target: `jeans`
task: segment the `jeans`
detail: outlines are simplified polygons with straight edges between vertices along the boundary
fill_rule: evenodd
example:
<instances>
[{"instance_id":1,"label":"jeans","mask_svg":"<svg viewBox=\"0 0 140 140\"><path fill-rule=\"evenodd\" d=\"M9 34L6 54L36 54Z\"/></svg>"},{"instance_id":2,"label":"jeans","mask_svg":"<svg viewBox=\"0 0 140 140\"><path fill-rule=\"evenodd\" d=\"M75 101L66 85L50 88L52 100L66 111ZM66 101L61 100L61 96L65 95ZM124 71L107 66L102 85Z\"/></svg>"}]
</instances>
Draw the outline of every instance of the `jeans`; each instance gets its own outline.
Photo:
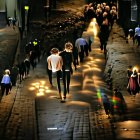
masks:
<instances>
[{"instance_id":1,"label":"jeans","mask_svg":"<svg viewBox=\"0 0 140 140\"><path fill-rule=\"evenodd\" d=\"M61 93L61 86L60 81L62 73L62 71L60 69L58 72L57 70L54 74L52 71L52 75L55 75L57 80L57 85L59 93Z\"/></svg>"},{"instance_id":2,"label":"jeans","mask_svg":"<svg viewBox=\"0 0 140 140\"><path fill-rule=\"evenodd\" d=\"M66 98L67 91L69 94L69 89L71 76L71 71L70 70L68 71L63 70L63 77L64 91L64 98Z\"/></svg>"}]
</instances>

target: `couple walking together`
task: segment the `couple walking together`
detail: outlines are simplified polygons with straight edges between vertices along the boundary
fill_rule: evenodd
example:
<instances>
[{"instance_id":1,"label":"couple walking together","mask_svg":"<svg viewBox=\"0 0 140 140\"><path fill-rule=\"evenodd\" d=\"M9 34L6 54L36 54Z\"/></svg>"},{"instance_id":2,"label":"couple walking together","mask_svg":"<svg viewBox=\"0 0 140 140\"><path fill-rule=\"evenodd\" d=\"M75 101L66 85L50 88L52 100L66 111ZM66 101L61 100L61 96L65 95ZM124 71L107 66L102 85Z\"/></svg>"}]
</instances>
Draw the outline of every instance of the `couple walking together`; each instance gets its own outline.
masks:
<instances>
[{"instance_id":1,"label":"couple walking together","mask_svg":"<svg viewBox=\"0 0 140 140\"><path fill-rule=\"evenodd\" d=\"M55 74L56 74L57 83L57 87L59 92L59 97L60 95L61 102L65 101L66 97L66 94L69 93L69 88L70 84L71 74L73 73L72 66L73 60L73 56L72 51L73 47L72 43L69 42L65 43L65 46L63 51L61 52L59 52L58 48L52 48L50 52L52 54L48 56L47 59L48 74L50 83L52 86L52 75ZM63 97L62 98L61 91L61 86L60 81L61 77L63 81L63 87L64 85L63 89L64 89L63 93Z\"/></svg>"}]
</instances>

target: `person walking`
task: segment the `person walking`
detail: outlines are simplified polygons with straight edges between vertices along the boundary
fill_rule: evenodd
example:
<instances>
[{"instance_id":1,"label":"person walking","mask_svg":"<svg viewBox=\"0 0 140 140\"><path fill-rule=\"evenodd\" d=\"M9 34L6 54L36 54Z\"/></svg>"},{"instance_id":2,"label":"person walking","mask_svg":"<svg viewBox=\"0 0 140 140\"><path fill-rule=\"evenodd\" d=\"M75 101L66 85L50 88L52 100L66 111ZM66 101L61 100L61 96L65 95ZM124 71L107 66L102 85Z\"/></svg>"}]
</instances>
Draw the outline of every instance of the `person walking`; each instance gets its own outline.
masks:
<instances>
[{"instance_id":1,"label":"person walking","mask_svg":"<svg viewBox=\"0 0 140 140\"><path fill-rule=\"evenodd\" d=\"M80 60L80 62L83 62L84 56L84 54L85 52L87 56L88 54L88 49L86 40L83 38L80 38L76 39L75 43L75 47L77 47Z\"/></svg>"},{"instance_id":2,"label":"person walking","mask_svg":"<svg viewBox=\"0 0 140 140\"><path fill-rule=\"evenodd\" d=\"M14 64L10 71L11 71L10 74L10 75L12 86L16 86L16 84L19 72L18 68L16 64Z\"/></svg>"},{"instance_id":3,"label":"person walking","mask_svg":"<svg viewBox=\"0 0 140 140\"><path fill-rule=\"evenodd\" d=\"M25 77L29 75L30 67L30 61L28 55L24 60L25 66L26 68Z\"/></svg>"},{"instance_id":4,"label":"person walking","mask_svg":"<svg viewBox=\"0 0 140 140\"><path fill-rule=\"evenodd\" d=\"M10 70L8 69L6 69L2 78L1 83L1 92L3 97L4 94L6 90L6 95L8 95L11 89L11 85L12 87L11 83L10 74Z\"/></svg>"},{"instance_id":5,"label":"person walking","mask_svg":"<svg viewBox=\"0 0 140 140\"><path fill-rule=\"evenodd\" d=\"M112 108L116 109L117 113L121 114L120 115L125 113L126 111L126 106L124 98L121 92L116 88L115 88L113 93L113 97L114 107Z\"/></svg>"},{"instance_id":6,"label":"person walking","mask_svg":"<svg viewBox=\"0 0 140 140\"><path fill-rule=\"evenodd\" d=\"M91 52L91 45L93 41L93 38L94 34L88 31L84 31L82 37L83 38L87 41L88 49L89 52Z\"/></svg>"},{"instance_id":7,"label":"person walking","mask_svg":"<svg viewBox=\"0 0 140 140\"><path fill-rule=\"evenodd\" d=\"M30 63L32 67L33 71L34 70L37 64L36 61L37 56L35 50L33 49L34 50L30 51L30 58L29 56Z\"/></svg>"},{"instance_id":8,"label":"person walking","mask_svg":"<svg viewBox=\"0 0 140 140\"><path fill-rule=\"evenodd\" d=\"M138 25L135 29L135 35L134 35L136 40L137 40L138 45L136 46L139 47L140 45L140 26Z\"/></svg>"},{"instance_id":9,"label":"person walking","mask_svg":"<svg viewBox=\"0 0 140 140\"><path fill-rule=\"evenodd\" d=\"M130 95L131 95L131 93L129 85L129 80L133 72L131 64L129 67L128 65L127 74L127 80L128 78L127 83L127 90Z\"/></svg>"},{"instance_id":10,"label":"person walking","mask_svg":"<svg viewBox=\"0 0 140 140\"><path fill-rule=\"evenodd\" d=\"M60 81L62 69L63 61L61 56L59 56L59 50L56 48L52 48L51 51L51 55L47 57L47 61L48 69L52 71L53 72L51 73L56 75L57 83L57 85L59 93L59 96L61 100L61 103L63 101L61 93L61 88Z\"/></svg>"},{"instance_id":11,"label":"person walking","mask_svg":"<svg viewBox=\"0 0 140 140\"><path fill-rule=\"evenodd\" d=\"M72 50L73 46L71 42L69 42L65 43L65 45L64 51L62 51L59 55L62 57L63 61L62 71L63 73L63 77L64 91L64 101L66 98L66 94L69 93L69 89L71 77L72 72L73 74L72 66L72 62L74 65Z\"/></svg>"},{"instance_id":12,"label":"person walking","mask_svg":"<svg viewBox=\"0 0 140 140\"><path fill-rule=\"evenodd\" d=\"M79 65L78 52L78 51L77 47L73 46L72 50L74 62L75 67L75 71L77 69L77 65Z\"/></svg>"},{"instance_id":13,"label":"person walking","mask_svg":"<svg viewBox=\"0 0 140 140\"><path fill-rule=\"evenodd\" d=\"M100 48L102 52L103 49L104 53L106 53L106 48L109 35L109 26L108 19L104 17L103 21L100 27L100 32L99 37L101 46L100 44Z\"/></svg>"},{"instance_id":14,"label":"person walking","mask_svg":"<svg viewBox=\"0 0 140 140\"><path fill-rule=\"evenodd\" d=\"M135 98L136 95L139 91L138 79L138 75L136 70L134 69L132 74L131 75L131 76L129 80L129 85L130 95L133 95Z\"/></svg>"},{"instance_id":15,"label":"person walking","mask_svg":"<svg viewBox=\"0 0 140 140\"><path fill-rule=\"evenodd\" d=\"M18 64L19 78L19 79L20 84L25 77L26 69L26 67L24 61L23 61L19 64Z\"/></svg>"},{"instance_id":16,"label":"person walking","mask_svg":"<svg viewBox=\"0 0 140 140\"><path fill-rule=\"evenodd\" d=\"M108 96L104 94L102 97L103 107L104 105L105 112L108 117L109 118L110 118L111 112L111 105L108 97L106 97Z\"/></svg>"},{"instance_id":17,"label":"person walking","mask_svg":"<svg viewBox=\"0 0 140 140\"><path fill-rule=\"evenodd\" d=\"M129 81L129 80L133 72L131 64L130 66L128 66L127 73L128 83Z\"/></svg>"}]
</instances>

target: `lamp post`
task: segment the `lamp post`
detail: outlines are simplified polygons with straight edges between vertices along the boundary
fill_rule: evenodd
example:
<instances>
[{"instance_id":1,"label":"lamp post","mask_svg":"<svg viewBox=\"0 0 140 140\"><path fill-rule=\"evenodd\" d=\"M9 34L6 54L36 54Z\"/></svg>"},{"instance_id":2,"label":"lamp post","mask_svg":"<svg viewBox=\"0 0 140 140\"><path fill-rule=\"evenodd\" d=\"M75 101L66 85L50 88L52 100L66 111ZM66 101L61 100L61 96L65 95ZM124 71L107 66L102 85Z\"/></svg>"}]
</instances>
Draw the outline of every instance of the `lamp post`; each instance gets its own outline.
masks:
<instances>
[{"instance_id":1,"label":"lamp post","mask_svg":"<svg viewBox=\"0 0 140 140\"><path fill-rule=\"evenodd\" d=\"M25 13L25 27L24 29L25 33L25 37L27 35L28 27L28 14L29 6L25 5L24 7Z\"/></svg>"},{"instance_id":2,"label":"lamp post","mask_svg":"<svg viewBox=\"0 0 140 140\"><path fill-rule=\"evenodd\" d=\"M44 6L45 16L46 23L47 21L48 23L50 16L50 7L51 6L48 5Z\"/></svg>"}]
</instances>

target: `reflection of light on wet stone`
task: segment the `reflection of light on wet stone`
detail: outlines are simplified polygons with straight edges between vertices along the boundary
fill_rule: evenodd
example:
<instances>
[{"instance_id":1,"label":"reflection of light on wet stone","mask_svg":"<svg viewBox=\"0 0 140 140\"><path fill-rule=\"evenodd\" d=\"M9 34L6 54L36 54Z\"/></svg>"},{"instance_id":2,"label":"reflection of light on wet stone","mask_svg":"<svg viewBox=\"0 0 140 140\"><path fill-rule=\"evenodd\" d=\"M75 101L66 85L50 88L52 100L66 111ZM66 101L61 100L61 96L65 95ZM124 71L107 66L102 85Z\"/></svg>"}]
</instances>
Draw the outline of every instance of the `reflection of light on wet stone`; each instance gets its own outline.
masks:
<instances>
[{"instance_id":1,"label":"reflection of light on wet stone","mask_svg":"<svg viewBox=\"0 0 140 140\"><path fill-rule=\"evenodd\" d=\"M56 127L52 128L48 128L46 129L50 131L59 130L63 130L63 128L59 128Z\"/></svg>"},{"instance_id":2,"label":"reflection of light on wet stone","mask_svg":"<svg viewBox=\"0 0 140 140\"><path fill-rule=\"evenodd\" d=\"M57 130L57 128L47 128L47 130Z\"/></svg>"}]
</instances>

